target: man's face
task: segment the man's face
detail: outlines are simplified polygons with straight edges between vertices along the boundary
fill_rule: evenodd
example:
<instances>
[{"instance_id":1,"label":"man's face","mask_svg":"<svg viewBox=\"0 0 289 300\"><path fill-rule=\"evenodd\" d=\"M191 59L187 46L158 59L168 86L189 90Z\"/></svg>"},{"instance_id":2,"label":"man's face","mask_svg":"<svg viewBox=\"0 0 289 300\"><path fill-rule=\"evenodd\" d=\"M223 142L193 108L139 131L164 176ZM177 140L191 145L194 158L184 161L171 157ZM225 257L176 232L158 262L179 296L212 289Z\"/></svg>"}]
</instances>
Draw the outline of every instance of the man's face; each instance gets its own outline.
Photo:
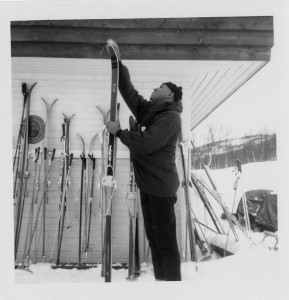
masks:
<instances>
[{"instance_id":1,"label":"man's face","mask_svg":"<svg viewBox=\"0 0 289 300\"><path fill-rule=\"evenodd\" d=\"M164 84L163 84L158 88L154 89L153 93L151 95L150 100L155 103L158 102L166 101L169 97L167 96L171 96L173 94L171 90Z\"/></svg>"}]
</instances>

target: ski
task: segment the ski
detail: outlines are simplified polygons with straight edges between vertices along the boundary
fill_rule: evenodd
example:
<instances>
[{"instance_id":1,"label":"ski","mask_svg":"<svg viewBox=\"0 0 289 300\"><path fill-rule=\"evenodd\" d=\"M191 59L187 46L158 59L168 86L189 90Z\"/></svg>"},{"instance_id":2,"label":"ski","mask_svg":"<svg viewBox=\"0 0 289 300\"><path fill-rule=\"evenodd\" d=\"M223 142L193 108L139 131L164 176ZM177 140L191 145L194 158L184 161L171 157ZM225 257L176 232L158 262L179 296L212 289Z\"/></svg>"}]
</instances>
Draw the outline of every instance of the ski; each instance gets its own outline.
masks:
<instances>
[{"instance_id":1,"label":"ski","mask_svg":"<svg viewBox=\"0 0 289 300\"><path fill-rule=\"evenodd\" d=\"M17 196L16 217L15 236L14 249L15 261L17 258L17 254L19 241L21 230L22 220L24 208L25 200L27 196L27 182L30 174L29 173L29 124L30 106L30 102L32 91L37 83L36 81L28 90L24 92L26 98L27 96L26 103L26 111L25 113L26 117L23 121L23 130L21 130L23 135L23 148L21 160L21 164L19 180L19 190ZM22 87L23 89L23 84Z\"/></svg>"},{"instance_id":2,"label":"ski","mask_svg":"<svg viewBox=\"0 0 289 300\"><path fill-rule=\"evenodd\" d=\"M212 253L212 249L205 236L203 229L198 221L194 211L191 206L191 212L194 230L195 242L198 246L203 256L202 260L209 258L211 256L208 254L208 250L205 246L203 241L205 241L208 247L211 251ZM187 171L187 179L189 184L188 189L189 187L189 191L192 185L191 178L192 178L191 167L191 150L189 146L188 151ZM203 240L202 241L200 235L201 234L203 238ZM197 224L199 229L198 231L197 229Z\"/></svg>"},{"instance_id":3,"label":"ski","mask_svg":"<svg viewBox=\"0 0 289 300\"><path fill-rule=\"evenodd\" d=\"M50 147L50 132L51 112L53 107L58 100L59 99L55 99L50 105L44 98L41 98L45 105L46 111L46 116L45 121L46 127L46 131L44 139L43 147L44 159L45 163L44 164L44 179L45 177L44 190L43 195L44 199L42 211L42 260L44 261L46 257L45 249L46 231L46 205L48 205L48 191L50 183L49 179L50 173L49 175L50 171L51 164L54 158L55 153L55 149L52 150ZM49 159L47 159L47 154L49 157Z\"/></svg>"},{"instance_id":4,"label":"ski","mask_svg":"<svg viewBox=\"0 0 289 300\"><path fill-rule=\"evenodd\" d=\"M88 199L89 210L88 215L88 222L87 237L86 239L85 252L87 256L89 249L90 236L91 224L92 213L93 207L94 187L95 173L96 159L93 154L92 151L92 145L95 139L98 135L98 133L97 132L92 138L89 145L89 151L88 156L92 165L91 167L92 175L90 177L90 172L89 174L88 172L89 178L91 177L91 183L88 179L88 194L89 198Z\"/></svg>"},{"instance_id":5,"label":"ski","mask_svg":"<svg viewBox=\"0 0 289 300\"><path fill-rule=\"evenodd\" d=\"M140 265L139 252L138 219L138 191L135 179L133 164L132 160L130 155L130 172L129 187L129 191L126 198L127 207L129 215L129 248L128 271L128 275L127 279L132 280L140 275ZM129 121L130 126L130 130L133 131L134 129L134 120L132 116L130 116Z\"/></svg>"},{"instance_id":6,"label":"ski","mask_svg":"<svg viewBox=\"0 0 289 300\"><path fill-rule=\"evenodd\" d=\"M105 218L105 266L104 270L105 274L105 282L111 282L112 256L112 202L116 185L115 176L115 172L116 164L115 166L116 154L116 138L113 134L109 134L108 151L108 161L106 171L106 176L103 178L102 183L110 192L110 197L107 208ZM117 97L119 74L119 50L117 44L113 40L109 40L105 43L111 59L112 72L111 89L111 98L110 121L117 121Z\"/></svg>"},{"instance_id":7,"label":"ski","mask_svg":"<svg viewBox=\"0 0 289 300\"><path fill-rule=\"evenodd\" d=\"M109 118L110 110L106 111L102 110L100 107L96 106L97 109L101 112L103 119L103 128L99 135L101 147L101 156L100 177L100 204L101 226L101 248L102 256L101 273L101 277L104 277L105 253L104 249L105 241L105 234L104 236L105 226L105 204L107 197L107 193L106 189L103 185L102 183L102 179L105 175L106 164L107 154L108 146L107 148L108 143L108 139L107 132L105 125Z\"/></svg>"},{"instance_id":8,"label":"ski","mask_svg":"<svg viewBox=\"0 0 289 300\"><path fill-rule=\"evenodd\" d=\"M16 192L16 188L19 181L18 179L19 173L19 167L21 152L21 136L23 135L24 125L23 120L24 122L24 117L25 109L29 93L28 88L27 90L27 85L26 83L22 83L22 93L24 98L23 100L23 104L21 117L18 135L14 157L13 162L13 173L16 167L16 170L14 178L14 181L13 198L15 202Z\"/></svg>"},{"instance_id":9,"label":"ski","mask_svg":"<svg viewBox=\"0 0 289 300\"><path fill-rule=\"evenodd\" d=\"M238 159L236 163L237 164L236 168L237 170L236 177L237 175L236 183L237 181L236 188L237 190L237 186L240 186L241 190L242 198L243 211L244 213L245 227L249 234L250 234L251 228L249 215L247 202L246 195L243 189L242 180L242 168L241 163Z\"/></svg>"},{"instance_id":10,"label":"ski","mask_svg":"<svg viewBox=\"0 0 289 300\"><path fill-rule=\"evenodd\" d=\"M183 176L183 182L182 184L184 191L186 210L186 221L189 239L190 248L191 256L191 261L193 261L197 262L196 244L195 229L196 227L194 221L191 216L191 203L190 199L189 182L189 178L187 177L185 160L184 147L185 143L183 140L182 131L180 134L180 143L179 143L181 158L181 164Z\"/></svg>"},{"instance_id":11,"label":"ski","mask_svg":"<svg viewBox=\"0 0 289 300\"><path fill-rule=\"evenodd\" d=\"M127 205L129 216L129 249L128 270L128 275L127 279L133 279L134 277L134 266L135 268L134 262L135 264L134 255L134 227L135 229L134 222L135 212L133 207L132 211L131 213L130 203L128 203L132 201L134 207L135 202L135 186L133 170L132 162L130 162L130 190L128 194L127 195Z\"/></svg>"},{"instance_id":12,"label":"ski","mask_svg":"<svg viewBox=\"0 0 289 300\"><path fill-rule=\"evenodd\" d=\"M136 189L136 201L135 226L135 244L134 251L135 263L134 261L135 269L135 276L139 276L140 274L141 269L140 260L139 240L139 191L137 187Z\"/></svg>"},{"instance_id":13,"label":"ski","mask_svg":"<svg viewBox=\"0 0 289 300\"><path fill-rule=\"evenodd\" d=\"M128 271L128 275L127 279L134 279L140 275L140 263L139 252L138 219L138 191L135 179L133 168L133 164L134 163L130 162L130 189L127 195L127 205L129 216L129 248Z\"/></svg>"},{"instance_id":14,"label":"ski","mask_svg":"<svg viewBox=\"0 0 289 300\"><path fill-rule=\"evenodd\" d=\"M61 249L63 234L65 218L65 214L67 209L67 190L70 185L70 173L73 156L69 149L70 144L69 143L69 137L70 139L69 133L70 125L71 121L74 116L68 117L63 113L64 118L64 122L62 125L62 131L63 133L61 139L63 143L63 158L62 171L60 183L61 184L60 203L60 208L59 219L58 230L57 257L56 264L59 265L60 261L60 257ZM67 230L69 227L67 224Z\"/></svg>"},{"instance_id":15,"label":"ski","mask_svg":"<svg viewBox=\"0 0 289 300\"><path fill-rule=\"evenodd\" d=\"M80 192L80 200L79 205L80 203L79 214L79 241L78 260L78 264L79 268L81 266L82 252L82 211L83 201L83 197L84 191L83 193L84 185L84 177L86 169L86 164L85 147L85 143L83 138L78 134L82 142L83 148L82 152L80 156L80 157L82 161L81 175Z\"/></svg>"},{"instance_id":16,"label":"ski","mask_svg":"<svg viewBox=\"0 0 289 300\"><path fill-rule=\"evenodd\" d=\"M38 163L39 159L40 155L40 147L36 147L38 148L35 148L34 163L34 173L33 188L30 206L30 208L28 220L26 237L24 249L23 260L23 266L25 266L29 267L30 247L27 248L29 237L31 238L32 230L33 219L35 202L36 202L36 185L38 168L38 164L40 165L40 163Z\"/></svg>"}]
</instances>

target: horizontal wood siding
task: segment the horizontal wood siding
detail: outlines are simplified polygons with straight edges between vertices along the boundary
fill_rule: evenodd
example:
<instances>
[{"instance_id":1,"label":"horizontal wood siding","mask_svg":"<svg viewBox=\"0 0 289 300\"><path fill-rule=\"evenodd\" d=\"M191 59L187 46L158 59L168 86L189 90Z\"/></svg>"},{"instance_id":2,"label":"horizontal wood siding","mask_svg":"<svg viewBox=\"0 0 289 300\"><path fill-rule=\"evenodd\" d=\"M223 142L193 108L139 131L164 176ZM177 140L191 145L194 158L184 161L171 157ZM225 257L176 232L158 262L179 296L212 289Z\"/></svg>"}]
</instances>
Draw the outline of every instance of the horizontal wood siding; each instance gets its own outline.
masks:
<instances>
[{"instance_id":1,"label":"horizontal wood siding","mask_svg":"<svg viewBox=\"0 0 289 300\"><path fill-rule=\"evenodd\" d=\"M49 146L56 149L56 157L52 164L50 174L49 201L46 207L46 260L56 262L57 238L53 249L53 244L58 224L59 216L60 190L58 183L62 164L60 160L63 147L61 142L63 113L69 116L76 114L71 122L70 139L70 148L74 155L71 171L71 185L68 191L68 210L66 216L65 227L68 223L69 229L64 229L63 240L60 261L64 263L78 263L79 206L80 179L81 173L81 160L79 156L82 150L82 144L80 139L77 135L78 132L85 140L87 154L90 141L94 135L102 130L103 126L102 116L95 106L97 105L108 111L110 100L110 60L95 60L23 58L12 58L12 99L13 121L13 154L15 149L21 114L23 99L21 92L21 83L26 82L29 86L33 83L37 82L31 97L31 114L37 115L45 119L45 107L41 97L50 103L55 99L59 99L53 108L51 115ZM117 173L117 187L113 204L113 262L128 262L128 239L129 221L126 200L129 178L129 154L127 148L119 142L118 146ZM83 255L83 262L92 263L101 262L101 238L100 193L99 189L101 160L101 145L98 136L92 144L92 151L97 158L95 174L95 190L93 202L93 212L91 224L90 247L87 257ZM31 155L29 167L31 175L28 181L28 194L25 204L17 260L22 262L27 230L34 178L34 166L33 157L35 148L42 145L43 141L37 144L30 145ZM143 72L137 73L135 77L136 86L140 87L140 93L148 94L155 86L154 77L148 78L149 67ZM40 213L38 228L31 250L31 257L33 262L42 260L42 235L41 231L42 213ZM130 113L124 102L119 95L120 109L120 120L123 129L128 127L128 117ZM140 247L141 259L143 262L146 251L142 215L140 213ZM176 206L178 230L178 243L181 248L181 233L180 202ZM42 173L40 183L38 202L42 197L44 177ZM37 204L34 208L34 219L37 214Z\"/></svg>"}]
</instances>

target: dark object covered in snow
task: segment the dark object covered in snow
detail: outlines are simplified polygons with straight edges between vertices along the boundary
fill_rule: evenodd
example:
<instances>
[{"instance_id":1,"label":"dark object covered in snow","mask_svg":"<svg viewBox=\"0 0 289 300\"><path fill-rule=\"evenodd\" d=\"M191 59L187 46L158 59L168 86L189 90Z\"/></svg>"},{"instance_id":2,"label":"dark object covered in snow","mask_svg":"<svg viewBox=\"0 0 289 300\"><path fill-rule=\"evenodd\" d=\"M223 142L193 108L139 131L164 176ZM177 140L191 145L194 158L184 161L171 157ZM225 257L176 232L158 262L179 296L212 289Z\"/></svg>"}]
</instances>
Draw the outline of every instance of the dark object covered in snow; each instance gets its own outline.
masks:
<instances>
[{"instance_id":1,"label":"dark object covered in snow","mask_svg":"<svg viewBox=\"0 0 289 300\"><path fill-rule=\"evenodd\" d=\"M272 193L274 192L270 190L250 190L245 193L248 208L250 223L252 230L264 231L265 230L273 232L278 231L277 203L277 195ZM236 216L241 223L244 219L244 213L242 200L241 198L236 212Z\"/></svg>"}]
</instances>

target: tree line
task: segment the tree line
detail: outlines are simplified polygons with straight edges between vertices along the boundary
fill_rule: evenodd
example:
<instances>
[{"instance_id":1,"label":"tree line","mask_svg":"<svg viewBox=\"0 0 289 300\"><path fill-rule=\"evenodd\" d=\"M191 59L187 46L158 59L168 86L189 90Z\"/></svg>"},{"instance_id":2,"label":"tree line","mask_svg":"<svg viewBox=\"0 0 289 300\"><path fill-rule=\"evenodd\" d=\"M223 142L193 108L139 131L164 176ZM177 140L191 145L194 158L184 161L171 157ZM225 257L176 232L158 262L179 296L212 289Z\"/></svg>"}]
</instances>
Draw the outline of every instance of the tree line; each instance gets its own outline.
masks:
<instances>
[{"instance_id":1,"label":"tree line","mask_svg":"<svg viewBox=\"0 0 289 300\"><path fill-rule=\"evenodd\" d=\"M276 134L269 134L265 133L253 135L247 135L241 138L235 139L229 139L228 137L222 140L216 141L214 140L213 131L209 132L211 141L205 145L195 148L192 152L192 166L196 169L202 169L201 164L198 158L193 151L197 151L207 165L212 169L228 168L236 165L237 158L243 164L254 162L271 161L277 159L276 154Z\"/></svg>"}]
</instances>

